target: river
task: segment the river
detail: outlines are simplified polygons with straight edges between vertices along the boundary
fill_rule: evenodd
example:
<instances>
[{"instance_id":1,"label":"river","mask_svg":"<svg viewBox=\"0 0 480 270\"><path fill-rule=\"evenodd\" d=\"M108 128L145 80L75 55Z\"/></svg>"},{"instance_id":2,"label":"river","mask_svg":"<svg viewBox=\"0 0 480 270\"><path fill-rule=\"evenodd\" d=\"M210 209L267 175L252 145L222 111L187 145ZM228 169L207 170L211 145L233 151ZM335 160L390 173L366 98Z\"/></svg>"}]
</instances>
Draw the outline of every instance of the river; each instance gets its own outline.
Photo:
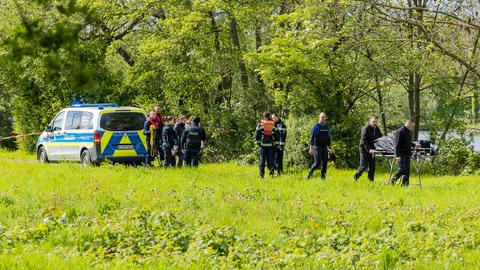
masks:
<instances>
[{"instance_id":1,"label":"river","mask_svg":"<svg viewBox=\"0 0 480 270\"><path fill-rule=\"evenodd\" d=\"M479 135L478 133L474 135L471 144L473 147L474 151L479 152L480 152L480 133ZM428 132L426 131L420 131L419 134L419 139L422 140L429 140L430 137ZM459 137L460 135L456 133L449 133L448 136L450 138L455 137ZM468 136L467 138L469 139Z\"/></svg>"}]
</instances>

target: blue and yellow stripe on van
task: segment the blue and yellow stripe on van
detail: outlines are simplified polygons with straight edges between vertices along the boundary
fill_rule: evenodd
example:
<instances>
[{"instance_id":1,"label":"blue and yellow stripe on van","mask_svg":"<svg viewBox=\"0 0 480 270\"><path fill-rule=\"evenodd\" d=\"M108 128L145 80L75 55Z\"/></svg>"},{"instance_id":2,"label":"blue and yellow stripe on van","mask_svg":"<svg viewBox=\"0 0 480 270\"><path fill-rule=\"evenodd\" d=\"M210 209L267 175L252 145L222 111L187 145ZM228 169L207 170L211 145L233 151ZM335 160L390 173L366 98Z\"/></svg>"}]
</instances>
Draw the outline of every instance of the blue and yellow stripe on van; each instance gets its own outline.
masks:
<instances>
[{"instance_id":1,"label":"blue and yellow stripe on van","mask_svg":"<svg viewBox=\"0 0 480 270\"><path fill-rule=\"evenodd\" d=\"M40 136L37 142L37 146L39 144L45 145L51 147L86 147L90 148L94 146L94 134L90 132L86 133L87 132L70 132L67 134L62 133L58 134L52 134L48 136L44 135ZM52 138L56 139L52 142Z\"/></svg>"}]
</instances>

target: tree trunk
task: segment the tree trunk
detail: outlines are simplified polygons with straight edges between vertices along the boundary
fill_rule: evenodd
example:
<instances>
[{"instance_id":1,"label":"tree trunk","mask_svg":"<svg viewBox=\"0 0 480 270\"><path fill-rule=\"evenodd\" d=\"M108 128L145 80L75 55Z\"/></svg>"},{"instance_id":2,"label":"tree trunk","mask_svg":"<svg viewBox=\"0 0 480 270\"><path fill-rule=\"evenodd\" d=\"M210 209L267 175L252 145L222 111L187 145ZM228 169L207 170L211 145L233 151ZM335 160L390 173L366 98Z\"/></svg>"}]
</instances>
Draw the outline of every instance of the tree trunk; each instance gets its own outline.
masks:
<instances>
[{"instance_id":1,"label":"tree trunk","mask_svg":"<svg viewBox=\"0 0 480 270\"><path fill-rule=\"evenodd\" d=\"M248 93L249 82L248 75L245 63L242 56L243 56L241 50L240 41L238 33L238 25L237 21L235 17L231 16L230 19L230 36L235 49L236 50L239 64L240 74L242 85L242 86L244 93Z\"/></svg>"},{"instance_id":2,"label":"tree trunk","mask_svg":"<svg viewBox=\"0 0 480 270\"><path fill-rule=\"evenodd\" d=\"M380 85L378 77L378 75L375 75L375 80L377 97L378 101L380 116L382 124L382 133L386 136L388 132L387 128L387 124L386 115L384 110L383 95Z\"/></svg>"},{"instance_id":3,"label":"tree trunk","mask_svg":"<svg viewBox=\"0 0 480 270\"><path fill-rule=\"evenodd\" d=\"M419 132L420 124L420 95L421 89L422 75L419 70L419 67L413 67L409 68L408 75L408 85L407 90L408 94L409 114L410 119L415 122L415 127L413 133L413 140L417 140ZM426 4L421 1L417 0L408 0L407 3L409 8L410 8L407 14L409 20L422 20L423 16L423 10L413 10L413 8L425 6L423 5ZM412 50L415 49L415 42L414 40L416 36L415 29L414 25L408 25L409 36L410 42L410 47ZM417 48L418 48L424 45L416 44Z\"/></svg>"},{"instance_id":4,"label":"tree trunk","mask_svg":"<svg viewBox=\"0 0 480 270\"><path fill-rule=\"evenodd\" d=\"M380 119L382 124L382 132L385 136L386 135L388 134L387 125L387 121L385 112L384 108L383 95L382 89L380 85L380 81L378 72L375 72L375 86L377 97L377 102L379 106ZM374 59L373 58L371 50L367 47L365 56L366 56L369 61L374 65L376 65L376 63Z\"/></svg>"},{"instance_id":5,"label":"tree trunk","mask_svg":"<svg viewBox=\"0 0 480 270\"><path fill-rule=\"evenodd\" d=\"M414 117L413 119L416 124L414 129L413 140L418 140L418 137L420 125L420 118L421 114L420 107L420 93L421 89L420 88L422 76L417 73L415 77L414 98Z\"/></svg>"},{"instance_id":6,"label":"tree trunk","mask_svg":"<svg viewBox=\"0 0 480 270\"><path fill-rule=\"evenodd\" d=\"M255 43L256 51L259 52L260 48L262 45L261 32L261 28L260 24L257 19L255 31ZM257 79L259 84L262 89L264 89L264 83L261 77L260 73L257 73Z\"/></svg>"},{"instance_id":7,"label":"tree trunk","mask_svg":"<svg viewBox=\"0 0 480 270\"><path fill-rule=\"evenodd\" d=\"M228 107L231 111L231 101L232 95L231 91L232 85L232 77L230 73L226 71L225 66L224 68L223 64L221 60L218 66L218 71L220 74L222 81L218 84L218 88L220 91L223 98L227 104ZM211 19L210 28L214 34L214 46L215 50L219 56L222 55L220 46L220 42L219 31L218 26L215 20L213 12L210 12L209 15Z\"/></svg>"},{"instance_id":8,"label":"tree trunk","mask_svg":"<svg viewBox=\"0 0 480 270\"><path fill-rule=\"evenodd\" d=\"M476 107L477 101L477 95L474 93L473 92L472 99L471 107L472 113L471 111L472 115L472 125L475 125L476 123L477 114L476 110L477 111Z\"/></svg>"},{"instance_id":9,"label":"tree trunk","mask_svg":"<svg viewBox=\"0 0 480 270\"><path fill-rule=\"evenodd\" d=\"M407 91L408 95L409 115L409 118L413 120L415 112L414 92L414 86L415 76L413 70L410 70L408 74L408 87Z\"/></svg>"}]
</instances>

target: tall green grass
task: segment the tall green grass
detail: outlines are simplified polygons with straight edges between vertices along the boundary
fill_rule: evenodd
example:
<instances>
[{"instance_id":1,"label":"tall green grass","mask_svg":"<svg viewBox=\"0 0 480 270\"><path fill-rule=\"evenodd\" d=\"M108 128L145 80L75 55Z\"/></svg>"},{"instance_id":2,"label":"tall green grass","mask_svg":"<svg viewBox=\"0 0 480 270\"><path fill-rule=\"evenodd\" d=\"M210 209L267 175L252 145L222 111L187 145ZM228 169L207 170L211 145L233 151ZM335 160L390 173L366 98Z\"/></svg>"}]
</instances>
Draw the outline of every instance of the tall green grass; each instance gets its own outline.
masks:
<instances>
[{"instance_id":1,"label":"tall green grass","mask_svg":"<svg viewBox=\"0 0 480 270\"><path fill-rule=\"evenodd\" d=\"M386 174L378 174L373 184L364 177L356 183L351 180L353 171L329 169L326 182L316 178L305 181L303 173L260 179L257 168L238 166L232 163L202 165L197 169L173 169L133 167L106 164L100 167L83 167L78 164L39 164L31 156L0 152L0 269L90 268L186 268L268 268L383 269L475 269L480 263L480 202L478 198L480 179L476 177L426 177L422 179L423 187L382 186L381 182L387 178ZM412 176L411 183L417 180Z\"/></svg>"}]
</instances>

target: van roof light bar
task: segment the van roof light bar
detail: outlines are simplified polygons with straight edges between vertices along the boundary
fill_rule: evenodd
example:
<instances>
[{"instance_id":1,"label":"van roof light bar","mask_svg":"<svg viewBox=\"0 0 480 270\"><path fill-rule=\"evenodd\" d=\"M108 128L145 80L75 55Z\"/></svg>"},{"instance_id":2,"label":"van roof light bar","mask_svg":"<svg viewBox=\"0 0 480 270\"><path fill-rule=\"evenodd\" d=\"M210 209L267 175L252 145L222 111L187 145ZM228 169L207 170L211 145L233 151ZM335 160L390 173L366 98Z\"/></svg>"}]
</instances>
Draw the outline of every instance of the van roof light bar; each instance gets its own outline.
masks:
<instances>
[{"instance_id":1,"label":"van roof light bar","mask_svg":"<svg viewBox=\"0 0 480 270\"><path fill-rule=\"evenodd\" d=\"M88 104L78 103L76 104L72 104L72 107L76 108L91 107L95 108L102 109L106 107L119 107L118 105L113 103L95 104Z\"/></svg>"}]
</instances>

